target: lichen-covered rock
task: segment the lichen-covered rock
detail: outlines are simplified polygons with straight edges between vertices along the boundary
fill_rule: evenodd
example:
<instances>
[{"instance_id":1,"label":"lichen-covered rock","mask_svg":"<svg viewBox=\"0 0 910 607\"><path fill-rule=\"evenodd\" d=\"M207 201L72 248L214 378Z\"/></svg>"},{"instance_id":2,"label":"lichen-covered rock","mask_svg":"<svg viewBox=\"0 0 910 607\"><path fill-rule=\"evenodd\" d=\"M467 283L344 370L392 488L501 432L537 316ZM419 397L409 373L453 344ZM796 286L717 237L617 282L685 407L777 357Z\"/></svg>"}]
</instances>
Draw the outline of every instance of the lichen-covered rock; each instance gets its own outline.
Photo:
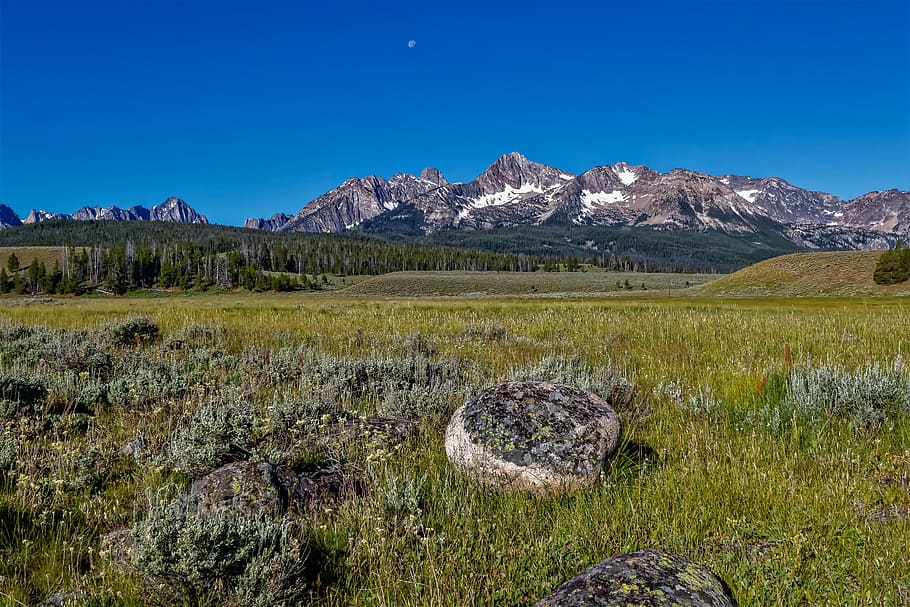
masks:
<instances>
[{"instance_id":1,"label":"lichen-covered rock","mask_svg":"<svg viewBox=\"0 0 910 607\"><path fill-rule=\"evenodd\" d=\"M287 466L248 462L233 462L220 468L193 483L189 491L182 499L184 512L194 514L215 513L227 510L245 512L252 514L271 513L276 514L291 510L302 512L310 512L326 508L345 497L359 493L362 488L362 483L347 477L337 468L325 468L299 474Z\"/></svg>"},{"instance_id":2,"label":"lichen-covered rock","mask_svg":"<svg viewBox=\"0 0 910 607\"><path fill-rule=\"evenodd\" d=\"M445 447L449 459L454 465L488 485L528 490L537 493L559 492L589 485L597 479L606 457L616 449L620 432L620 418L605 401L593 393L574 387L546 382L527 381L504 383L488 389L454 412L446 432Z\"/></svg>"},{"instance_id":3,"label":"lichen-covered rock","mask_svg":"<svg viewBox=\"0 0 910 607\"><path fill-rule=\"evenodd\" d=\"M535 607L734 607L736 603L722 581L704 567L680 556L657 550L645 550L614 557L591 567L558 587L553 593L537 603Z\"/></svg>"}]
</instances>

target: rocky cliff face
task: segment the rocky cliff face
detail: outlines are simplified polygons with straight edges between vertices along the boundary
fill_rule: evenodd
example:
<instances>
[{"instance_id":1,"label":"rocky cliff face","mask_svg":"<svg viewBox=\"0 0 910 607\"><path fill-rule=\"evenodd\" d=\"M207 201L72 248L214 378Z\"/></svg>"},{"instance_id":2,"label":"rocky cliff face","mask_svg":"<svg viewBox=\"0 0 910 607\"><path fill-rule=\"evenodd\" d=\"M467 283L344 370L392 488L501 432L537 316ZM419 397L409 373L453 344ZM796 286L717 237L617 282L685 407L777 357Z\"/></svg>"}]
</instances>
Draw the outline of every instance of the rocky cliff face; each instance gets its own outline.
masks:
<instances>
[{"instance_id":1,"label":"rocky cliff face","mask_svg":"<svg viewBox=\"0 0 910 607\"><path fill-rule=\"evenodd\" d=\"M892 189L890 190L873 192L863 195L848 202L841 210L843 216L838 218L840 224L850 226L865 228L880 232L894 232L902 234L910 233L910 192Z\"/></svg>"},{"instance_id":2,"label":"rocky cliff face","mask_svg":"<svg viewBox=\"0 0 910 607\"><path fill-rule=\"evenodd\" d=\"M279 231L282 226L290 220L292 216L284 213L276 213L267 219L259 218L248 218L244 223L244 228L255 229L267 231Z\"/></svg>"},{"instance_id":3,"label":"rocky cliff face","mask_svg":"<svg viewBox=\"0 0 910 607\"><path fill-rule=\"evenodd\" d=\"M426 168L417 176L406 174L397 174L387 179L374 176L349 179L337 188L313 200L295 215L290 217L279 225L277 220L284 214L276 214L271 220L249 219L245 223L248 228L260 223L267 229L286 231L327 232L339 232L353 227L386 211L392 210L402 203L447 184L446 180L436 168Z\"/></svg>"}]
</instances>

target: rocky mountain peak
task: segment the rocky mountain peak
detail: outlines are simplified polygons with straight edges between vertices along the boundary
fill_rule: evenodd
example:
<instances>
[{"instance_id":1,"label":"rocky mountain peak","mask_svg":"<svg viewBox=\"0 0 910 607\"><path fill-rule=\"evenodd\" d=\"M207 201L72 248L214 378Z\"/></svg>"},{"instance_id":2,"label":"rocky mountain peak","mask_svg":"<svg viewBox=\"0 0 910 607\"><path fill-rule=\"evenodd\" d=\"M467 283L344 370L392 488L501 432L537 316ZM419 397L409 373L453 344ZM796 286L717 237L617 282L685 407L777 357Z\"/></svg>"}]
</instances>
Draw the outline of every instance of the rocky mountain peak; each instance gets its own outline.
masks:
<instances>
[{"instance_id":1,"label":"rocky mountain peak","mask_svg":"<svg viewBox=\"0 0 910 607\"><path fill-rule=\"evenodd\" d=\"M473 182L485 193L502 191L505 186L517 191L542 191L561 184L574 176L558 169L540 163L534 162L517 152L513 152L500 157Z\"/></svg>"},{"instance_id":2,"label":"rocky mountain peak","mask_svg":"<svg viewBox=\"0 0 910 607\"><path fill-rule=\"evenodd\" d=\"M422 170L419 177L422 180L431 182L439 186L447 185L449 183L438 169L431 167L427 167Z\"/></svg>"},{"instance_id":3,"label":"rocky mountain peak","mask_svg":"<svg viewBox=\"0 0 910 607\"><path fill-rule=\"evenodd\" d=\"M0 229L22 225L22 222L19 217L12 208L0 203Z\"/></svg>"},{"instance_id":4,"label":"rocky mountain peak","mask_svg":"<svg viewBox=\"0 0 910 607\"><path fill-rule=\"evenodd\" d=\"M149 220L189 223L197 223L208 224L208 219L203 215L198 213L193 209L182 199L175 197L169 197L162 203L151 208Z\"/></svg>"}]
</instances>

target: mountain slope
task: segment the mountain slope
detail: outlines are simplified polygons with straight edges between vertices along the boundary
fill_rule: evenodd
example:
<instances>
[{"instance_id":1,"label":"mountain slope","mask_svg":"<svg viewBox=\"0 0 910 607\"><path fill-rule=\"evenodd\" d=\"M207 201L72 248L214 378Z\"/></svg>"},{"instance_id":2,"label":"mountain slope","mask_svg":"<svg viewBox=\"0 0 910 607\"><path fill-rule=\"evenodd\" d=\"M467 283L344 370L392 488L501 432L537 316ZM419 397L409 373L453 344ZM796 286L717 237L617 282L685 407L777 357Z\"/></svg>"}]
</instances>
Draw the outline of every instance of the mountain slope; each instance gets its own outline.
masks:
<instances>
[{"instance_id":1,"label":"mountain slope","mask_svg":"<svg viewBox=\"0 0 910 607\"><path fill-rule=\"evenodd\" d=\"M407 174L396 174L387 180L381 177L371 176L360 179L351 178L335 189L317 198L305 206L302 210L279 226L275 231L338 232L351 228L386 211L395 209L399 204L448 183L437 169L427 168L418 176ZM262 220L265 225L270 227L278 223ZM246 225L251 226L259 220L247 220Z\"/></svg>"}]
</instances>

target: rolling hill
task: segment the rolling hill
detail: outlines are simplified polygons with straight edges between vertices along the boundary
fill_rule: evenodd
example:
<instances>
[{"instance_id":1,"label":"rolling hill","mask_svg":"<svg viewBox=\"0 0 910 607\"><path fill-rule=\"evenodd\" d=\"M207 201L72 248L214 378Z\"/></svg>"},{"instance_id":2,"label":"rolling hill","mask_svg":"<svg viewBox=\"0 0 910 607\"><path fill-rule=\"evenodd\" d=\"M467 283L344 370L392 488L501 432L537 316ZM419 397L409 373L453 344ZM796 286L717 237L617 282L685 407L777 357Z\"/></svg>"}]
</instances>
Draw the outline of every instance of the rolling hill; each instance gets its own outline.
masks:
<instances>
[{"instance_id":1,"label":"rolling hill","mask_svg":"<svg viewBox=\"0 0 910 607\"><path fill-rule=\"evenodd\" d=\"M802 297L825 296L886 295L910 295L910 282L889 286L878 285L873 280L873 272L881 251L842 251L838 252L817 252L788 254L763 261L695 289L698 294L729 296L791 296Z\"/></svg>"}]
</instances>

